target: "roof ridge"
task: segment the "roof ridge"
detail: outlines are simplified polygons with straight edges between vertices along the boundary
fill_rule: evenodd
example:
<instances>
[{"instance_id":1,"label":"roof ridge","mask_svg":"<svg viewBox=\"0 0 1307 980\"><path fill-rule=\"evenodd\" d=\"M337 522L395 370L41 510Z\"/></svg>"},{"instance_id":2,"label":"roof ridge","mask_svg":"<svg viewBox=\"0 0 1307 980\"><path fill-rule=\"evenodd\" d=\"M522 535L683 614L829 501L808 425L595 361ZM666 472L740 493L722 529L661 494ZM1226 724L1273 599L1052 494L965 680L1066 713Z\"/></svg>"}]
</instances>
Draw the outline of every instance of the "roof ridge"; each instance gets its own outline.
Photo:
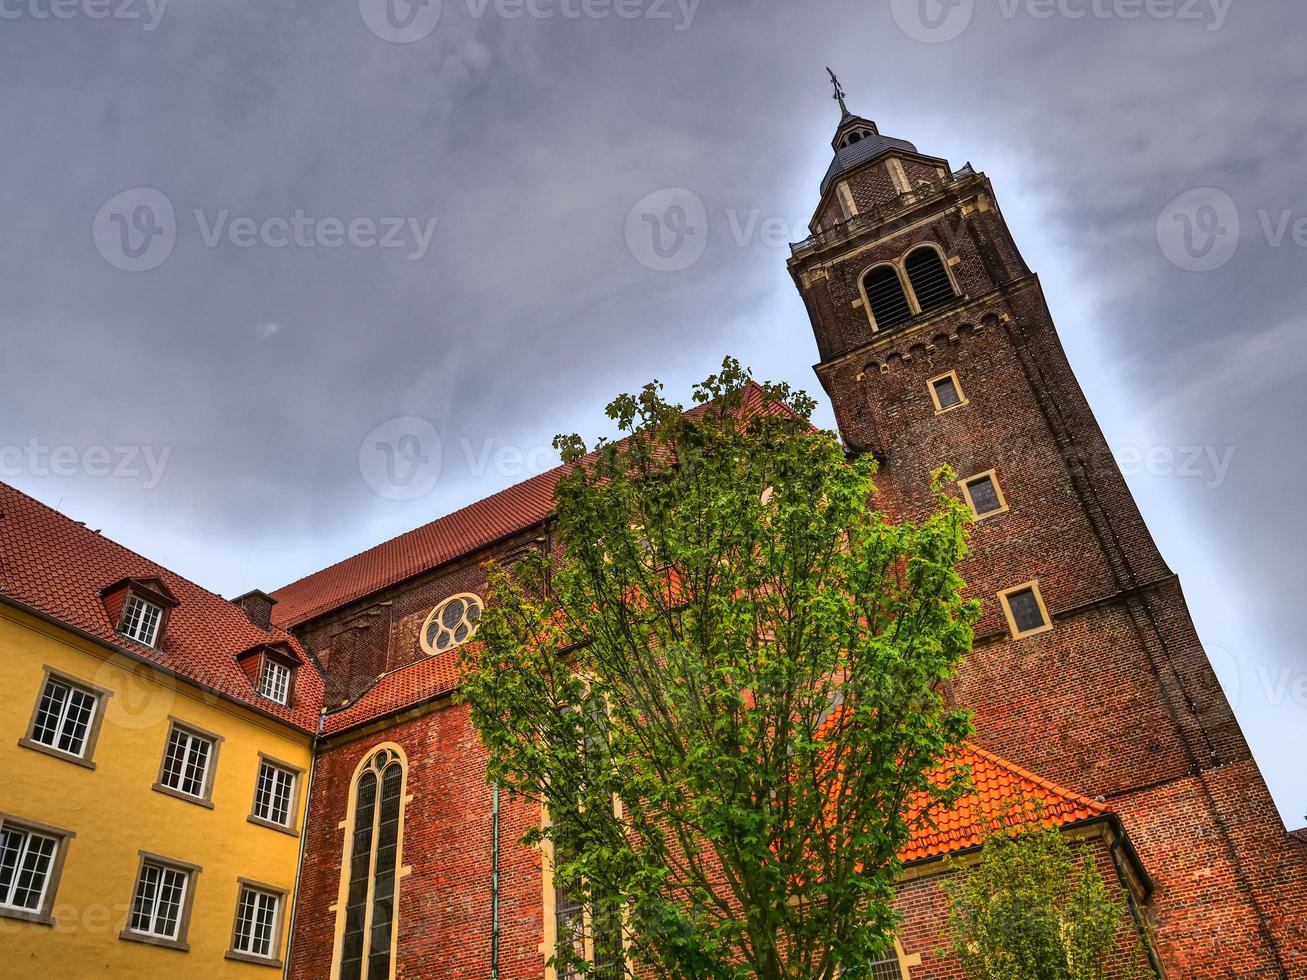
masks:
<instances>
[{"instance_id":1,"label":"roof ridge","mask_svg":"<svg viewBox=\"0 0 1307 980\"><path fill-rule=\"evenodd\" d=\"M561 464L548 470L536 474L442 514L343 558L329 565L319 568L273 590L269 594L275 598L279 592L283 592L310 579L323 574L426 529L437 522L453 518L478 505L510 493L566 468L569 464Z\"/></svg>"}]
</instances>

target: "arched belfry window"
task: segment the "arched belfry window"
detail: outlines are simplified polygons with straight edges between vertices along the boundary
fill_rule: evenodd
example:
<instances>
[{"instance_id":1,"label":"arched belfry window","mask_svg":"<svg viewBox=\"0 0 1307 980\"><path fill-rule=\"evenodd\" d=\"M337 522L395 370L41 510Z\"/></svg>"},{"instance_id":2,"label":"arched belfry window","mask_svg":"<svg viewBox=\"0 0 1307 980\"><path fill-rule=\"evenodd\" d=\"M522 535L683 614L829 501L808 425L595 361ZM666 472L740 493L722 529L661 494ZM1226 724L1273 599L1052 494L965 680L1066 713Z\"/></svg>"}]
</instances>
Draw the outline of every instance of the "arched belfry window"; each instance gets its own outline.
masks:
<instances>
[{"instance_id":1,"label":"arched belfry window","mask_svg":"<svg viewBox=\"0 0 1307 980\"><path fill-rule=\"evenodd\" d=\"M405 787L405 759L397 746L389 745L378 748L365 759L356 773L347 821L339 907L340 925L336 977L340 980L388 980L395 975L394 956L402 821Z\"/></svg>"},{"instance_id":2,"label":"arched belfry window","mask_svg":"<svg viewBox=\"0 0 1307 980\"><path fill-rule=\"evenodd\" d=\"M911 319L912 312L896 269L888 265L880 265L868 271L863 280L863 286L877 330L887 330Z\"/></svg>"},{"instance_id":3,"label":"arched belfry window","mask_svg":"<svg viewBox=\"0 0 1307 980\"><path fill-rule=\"evenodd\" d=\"M907 274L921 312L928 312L948 304L956 298L951 279L938 251L933 246L921 246L909 253L905 262Z\"/></svg>"}]
</instances>

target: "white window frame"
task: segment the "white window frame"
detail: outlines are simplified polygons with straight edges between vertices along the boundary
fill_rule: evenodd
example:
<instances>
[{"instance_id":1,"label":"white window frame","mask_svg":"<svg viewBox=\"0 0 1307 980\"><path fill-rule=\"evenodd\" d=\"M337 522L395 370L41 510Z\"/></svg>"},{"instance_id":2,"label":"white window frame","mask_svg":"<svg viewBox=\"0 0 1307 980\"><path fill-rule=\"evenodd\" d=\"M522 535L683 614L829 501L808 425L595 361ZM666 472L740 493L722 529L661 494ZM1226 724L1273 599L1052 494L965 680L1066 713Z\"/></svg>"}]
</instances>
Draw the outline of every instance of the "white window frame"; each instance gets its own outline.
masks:
<instances>
[{"instance_id":1,"label":"white window frame","mask_svg":"<svg viewBox=\"0 0 1307 980\"><path fill-rule=\"evenodd\" d=\"M212 808L211 796L222 737L198 728L180 719L171 718L157 779L153 787L157 791L190 802ZM187 780L186 772L192 748L196 743L208 746L198 794L182 788L180 784ZM176 776L179 786L167 781L170 777L168 764L173 744L179 737L182 741L182 765Z\"/></svg>"},{"instance_id":2,"label":"white window frame","mask_svg":"<svg viewBox=\"0 0 1307 980\"><path fill-rule=\"evenodd\" d=\"M188 949L186 942L194 889L194 879L200 868L142 851L125 925L120 938L184 949ZM180 878L180 885L176 898L172 932L162 931L158 928L161 889L168 878L172 880L172 888ZM144 928L137 926L138 905L150 871L157 871L149 906L140 910L145 916L147 924Z\"/></svg>"},{"instance_id":3,"label":"white window frame","mask_svg":"<svg viewBox=\"0 0 1307 980\"><path fill-rule=\"evenodd\" d=\"M235 919L229 956L236 953L239 958L246 958L271 963L277 960L280 947L280 924L284 892L243 880L239 881ZM266 914L266 950L259 949L259 916ZM247 920L243 917L248 895L253 899L251 918ZM242 937L242 923L248 921L251 930ZM271 909L267 909L266 900L271 900Z\"/></svg>"},{"instance_id":4,"label":"white window frame","mask_svg":"<svg viewBox=\"0 0 1307 980\"><path fill-rule=\"evenodd\" d=\"M112 693L46 666L26 734L19 741L19 745L94 769L90 758L97 742L103 717L104 701ZM62 748L60 744L68 728L72 703L76 694L90 698L90 710L86 718L80 742L75 751ZM54 726L46 738L40 737L42 730L39 724L48 694L53 686L63 687L67 692L54 715Z\"/></svg>"},{"instance_id":5,"label":"white window frame","mask_svg":"<svg viewBox=\"0 0 1307 980\"><path fill-rule=\"evenodd\" d=\"M251 815L252 820L278 829L292 830L295 824L298 797L299 771L261 755L256 779L255 794ZM277 821L273 815L273 802L276 798L274 792L278 786L277 776L287 777L285 784L285 794L286 816L284 821ZM270 773L269 788L266 797L266 805L261 807L260 797L264 787L264 772Z\"/></svg>"},{"instance_id":6,"label":"white window frame","mask_svg":"<svg viewBox=\"0 0 1307 980\"><path fill-rule=\"evenodd\" d=\"M162 606L143 598L135 593L130 593L124 605L119 632L127 637L150 647L154 647L158 639L160 627L163 619L164 610Z\"/></svg>"},{"instance_id":7,"label":"white window frame","mask_svg":"<svg viewBox=\"0 0 1307 980\"><path fill-rule=\"evenodd\" d=\"M290 698L292 668L281 662L265 655L261 666L258 692L262 697L284 706L288 705Z\"/></svg>"},{"instance_id":8,"label":"white window frame","mask_svg":"<svg viewBox=\"0 0 1307 980\"><path fill-rule=\"evenodd\" d=\"M20 824L0 821L0 839L5 834L24 836L19 845L10 882L0 892L0 909L34 916L39 915L46 906L52 882L57 870L62 839L57 835L36 830ZM37 900L35 905L18 905L13 900L24 874L26 861L31 853L34 841L50 842L50 853L46 856L40 886L36 893Z\"/></svg>"}]
</instances>

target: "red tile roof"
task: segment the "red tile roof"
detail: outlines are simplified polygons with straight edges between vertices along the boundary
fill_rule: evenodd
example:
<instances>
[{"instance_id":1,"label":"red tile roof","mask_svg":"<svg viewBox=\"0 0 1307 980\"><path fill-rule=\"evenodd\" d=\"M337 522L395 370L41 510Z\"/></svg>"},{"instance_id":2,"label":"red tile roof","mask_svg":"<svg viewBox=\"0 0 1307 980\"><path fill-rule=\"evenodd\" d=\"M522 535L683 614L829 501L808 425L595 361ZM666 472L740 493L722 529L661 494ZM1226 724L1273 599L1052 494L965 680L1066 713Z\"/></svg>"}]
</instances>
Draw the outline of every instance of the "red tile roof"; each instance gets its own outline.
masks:
<instances>
[{"instance_id":1,"label":"red tile roof","mask_svg":"<svg viewBox=\"0 0 1307 980\"><path fill-rule=\"evenodd\" d=\"M1109 813L1104 805L1060 787L970 743L966 743L933 777L943 786L961 766L970 766L974 789L946 810L922 814L924 799L915 800L908 808L909 818L916 826L912 840L898 855L904 863L936 858L980 845L984 842L986 824L997 824L1003 817L1023 814L1044 826L1063 827Z\"/></svg>"},{"instance_id":2,"label":"red tile roof","mask_svg":"<svg viewBox=\"0 0 1307 980\"><path fill-rule=\"evenodd\" d=\"M468 555L501 539L526 530L544 521L553 511L555 486L568 467L559 467L536 476L290 584L272 593L277 602L272 614L275 624L290 628L458 558ZM745 412L758 412L764 404L761 386L751 383L745 390ZM705 406L697 406L689 415L703 411Z\"/></svg>"},{"instance_id":3,"label":"red tile roof","mask_svg":"<svg viewBox=\"0 0 1307 980\"><path fill-rule=\"evenodd\" d=\"M263 711L305 731L315 732L322 701L322 679L296 639L280 628L265 631L253 625L239 607L47 507L12 487L0 482L0 594L152 662L219 693ZM154 649L117 634L101 595L103 589L126 578L158 578L179 602L171 611L161 649ZM303 662L295 682L295 704L288 708L259 696L235 657L261 644L287 644Z\"/></svg>"},{"instance_id":4,"label":"red tile roof","mask_svg":"<svg viewBox=\"0 0 1307 980\"><path fill-rule=\"evenodd\" d=\"M554 488L565 469L561 466L516 485L272 592L277 602L272 611L274 623L289 628L487 546L500 539L538 524L552 512Z\"/></svg>"},{"instance_id":5,"label":"red tile roof","mask_svg":"<svg viewBox=\"0 0 1307 980\"><path fill-rule=\"evenodd\" d=\"M460 651L455 649L438 655L424 658L382 677L351 703L324 716L322 724L322 734L331 735L392 715L451 693L457 685L459 677L458 663Z\"/></svg>"}]
</instances>

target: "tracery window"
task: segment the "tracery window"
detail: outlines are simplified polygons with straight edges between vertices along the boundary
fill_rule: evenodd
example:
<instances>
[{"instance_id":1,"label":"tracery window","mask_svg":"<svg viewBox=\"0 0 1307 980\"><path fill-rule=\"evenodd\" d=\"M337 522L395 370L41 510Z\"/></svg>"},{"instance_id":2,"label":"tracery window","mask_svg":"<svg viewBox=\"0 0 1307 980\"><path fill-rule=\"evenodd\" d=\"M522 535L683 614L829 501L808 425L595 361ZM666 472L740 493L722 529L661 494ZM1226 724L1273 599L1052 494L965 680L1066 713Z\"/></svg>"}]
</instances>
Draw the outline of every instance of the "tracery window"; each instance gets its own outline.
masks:
<instances>
[{"instance_id":1,"label":"tracery window","mask_svg":"<svg viewBox=\"0 0 1307 980\"><path fill-rule=\"evenodd\" d=\"M470 640L475 633L483 608L482 600L477 596L469 593L452 596L435 607L427 618L421 630L420 639L422 648L428 655L435 655L454 648Z\"/></svg>"},{"instance_id":2,"label":"tracery window","mask_svg":"<svg viewBox=\"0 0 1307 980\"><path fill-rule=\"evenodd\" d=\"M345 842L345 859L342 864L343 930L339 941L337 979L342 980L386 980L393 976L401 828L405 788L405 760L397 747L389 746L377 749L360 768L355 780Z\"/></svg>"}]
</instances>

